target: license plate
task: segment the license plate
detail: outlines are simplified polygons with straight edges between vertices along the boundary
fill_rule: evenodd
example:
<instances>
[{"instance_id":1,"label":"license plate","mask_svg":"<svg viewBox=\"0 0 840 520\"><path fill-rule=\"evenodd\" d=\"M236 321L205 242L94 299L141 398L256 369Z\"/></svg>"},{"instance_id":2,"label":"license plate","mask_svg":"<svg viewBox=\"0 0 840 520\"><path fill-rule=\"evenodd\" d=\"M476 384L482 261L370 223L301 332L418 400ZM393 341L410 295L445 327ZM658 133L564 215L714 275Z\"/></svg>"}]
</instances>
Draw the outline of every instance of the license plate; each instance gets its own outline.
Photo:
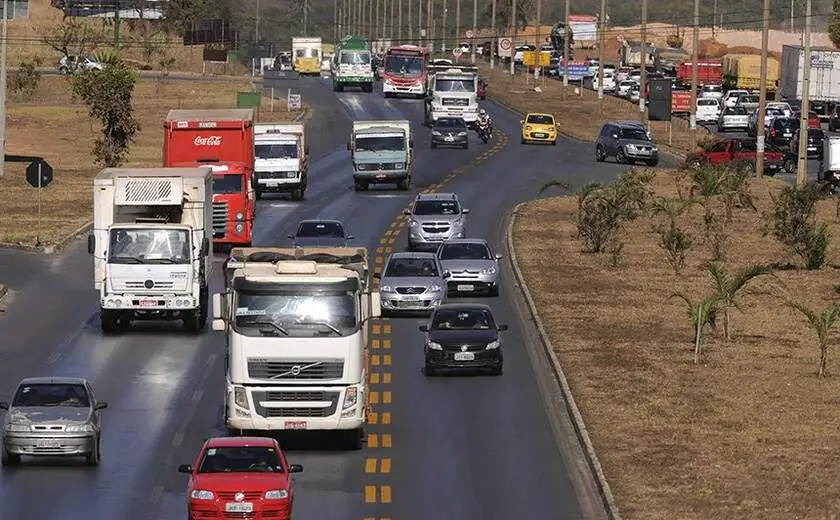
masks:
<instances>
[{"instance_id":1,"label":"license plate","mask_svg":"<svg viewBox=\"0 0 840 520\"><path fill-rule=\"evenodd\" d=\"M387 175L383 174L380 174L375 177L378 179L383 179L387 178Z\"/></svg>"},{"instance_id":2,"label":"license plate","mask_svg":"<svg viewBox=\"0 0 840 520\"><path fill-rule=\"evenodd\" d=\"M411 295L413 296L403 296L403 299L406 301L419 301L420 297L419 296L415 296Z\"/></svg>"},{"instance_id":3,"label":"license plate","mask_svg":"<svg viewBox=\"0 0 840 520\"><path fill-rule=\"evenodd\" d=\"M818 149L815 147L807 147L808 151L815 151Z\"/></svg>"},{"instance_id":4,"label":"license plate","mask_svg":"<svg viewBox=\"0 0 840 520\"><path fill-rule=\"evenodd\" d=\"M253 503L247 502L234 502L232 503L226 503L225 508L225 512L244 513L249 513L254 511Z\"/></svg>"},{"instance_id":5,"label":"license plate","mask_svg":"<svg viewBox=\"0 0 840 520\"><path fill-rule=\"evenodd\" d=\"M38 440L36 444L37 448L59 448L61 445L59 441L55 440Z\"/></svg>"},{"instance_id":6,"label":"license plate","mask_svg":"<svg viewBox=\"0 0 840 520\"><path fill-rule=\"evenodd\" d=\"M464 352L459 352L454 354L454 360L457 361L472 361L476 358L474 353Z\"/></svg>"},{"instance_id":7,"label":"license plate","mask_svg":"<svg viewBox=\"0 0 840 520\"><path fill-rule=\"evenodd\" d=\"M445 139L447 141L454 141L454 137L452 136L446 136Z\"/></svg>"},{"instance_id":8,"label":"license plate","mask_svg":"<svg viewBox=\"0 0 840 520\"><path fill-rule=\"evenodd\" d=\"M537 137L541 138L546 137L546 134L542 133L534 133L534 136Z\"/></svg>"},{"instance_id":9,"label":"license plate","mask_svg":"<svg viewBox=\"0 0 840 520\"><path fill-rule=\"evenodd\" d=\"M307 423L304 421L286 421L284 424L284 428L288 430L303 430L307 429Z\"/></svg>"},{"instance_id":10,"label":"license plate","mask_svg":"<svg viewBox=\"0 0 840 520\"><path fill-rule=\"evenodd\" d=\"M472 291L475 289L474 285L457 285L456 289L459 291L465 292Z\"/></svg>"},{"instance_id":11,"label":"license plate","mask_svg":"<svg viewBox=\"0 0 840 520\"><path fill-rule=\"evenodd\" d=\"M792 137L792 133L784 133L784 136L787 137Z\"/></svg>"},{"instance_id":12,"label":"license plate","mask_svg":"<svg viewBox=\"0 0 840 520\"><path fill-rule=\"evenodd\" d=\"M139 300L138 305L141 307L156 307L158 303L157 300Z\"/></svg>"}]
</instances>

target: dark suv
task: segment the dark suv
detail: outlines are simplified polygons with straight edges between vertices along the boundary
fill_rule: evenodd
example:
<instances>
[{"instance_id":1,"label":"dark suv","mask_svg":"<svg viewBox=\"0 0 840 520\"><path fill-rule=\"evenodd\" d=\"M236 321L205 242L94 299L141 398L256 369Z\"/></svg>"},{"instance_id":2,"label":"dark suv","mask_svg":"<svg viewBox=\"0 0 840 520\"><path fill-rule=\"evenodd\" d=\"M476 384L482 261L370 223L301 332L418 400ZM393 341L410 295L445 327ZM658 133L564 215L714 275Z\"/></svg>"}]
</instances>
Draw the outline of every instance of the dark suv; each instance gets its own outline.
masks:
<instances>
[{"instance_id":1,"label":"dark suv","mask_svg":"<svg viewBox=\"0 0 840 520\"><path fill-rule=\"evenodd\" d=\"M604 162L607 157L614 156L617 163L624 164L643 162L650 166L656 166L659 160L658 149L652 140L644 124L638 121L629 120L609 122L603 126L596 142L595 158L599 162Z\"/></svg>"},{"instance_id":2,"label":"dark suv","mask_svg":"<svg viewBox=\"0 0 840 520\"><path fill-rule=\"evenodd\" d=\"M799 119L789 118L775 118L768 132L768 140L777 146L784 147L790 146L791 140L799 128L800 124Z\"/></svg>"}]
</instances>

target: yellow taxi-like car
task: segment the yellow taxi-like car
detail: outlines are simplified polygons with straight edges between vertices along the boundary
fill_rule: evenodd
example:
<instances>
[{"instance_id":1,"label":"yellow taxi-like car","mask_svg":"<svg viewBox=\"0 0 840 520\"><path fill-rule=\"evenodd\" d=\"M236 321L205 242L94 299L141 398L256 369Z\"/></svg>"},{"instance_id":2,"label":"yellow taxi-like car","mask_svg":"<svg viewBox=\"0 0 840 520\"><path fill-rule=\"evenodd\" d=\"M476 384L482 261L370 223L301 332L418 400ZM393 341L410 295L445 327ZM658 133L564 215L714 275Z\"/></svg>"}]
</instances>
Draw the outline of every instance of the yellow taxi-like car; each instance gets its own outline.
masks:
<instances>
[{"instance_id":1,"label":"yellow taxi-like car","mask_svg":"<svg viewBox=\"0 0 840 520\"><path fill-rule=\"evenodd\" d=\"M519 121L522 125L521 136L522 145L531 142L549 142L553 145L556 145L557 139L557 129L554 117L550 114L536 113L528 113L524 120Z\"/></svg>"}]
</instances>

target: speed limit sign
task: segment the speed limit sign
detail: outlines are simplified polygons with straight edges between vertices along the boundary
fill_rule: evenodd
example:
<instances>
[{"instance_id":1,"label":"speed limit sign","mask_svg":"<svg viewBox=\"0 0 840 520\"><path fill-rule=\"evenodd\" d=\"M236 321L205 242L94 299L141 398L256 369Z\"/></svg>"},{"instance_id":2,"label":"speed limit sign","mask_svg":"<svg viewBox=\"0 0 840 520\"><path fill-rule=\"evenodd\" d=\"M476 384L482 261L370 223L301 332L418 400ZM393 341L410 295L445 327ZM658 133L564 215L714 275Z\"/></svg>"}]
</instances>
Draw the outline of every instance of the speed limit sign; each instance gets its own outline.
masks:
<instances>
[{"instance_id":1,"label":"speed limit sign","mask_svg":"<svg viewBox=\"0 0 840 520\"><path fill-rule=\"evenodd\" d=\"M500 57L507 56L509 57L511 55L512 45L512 38L500 38L498 45L498 54Z\"/></svg>"},{"instance_id":2,"label":"speed limit sign","mask_svg":"<svg viewBox=\"0 0 840 520\"><path fill-rule=\"evenodd\" d=\"M467 30L466 33L466 38L473 38L474 34L472 30Z\"/></svg>"}]
</instances>

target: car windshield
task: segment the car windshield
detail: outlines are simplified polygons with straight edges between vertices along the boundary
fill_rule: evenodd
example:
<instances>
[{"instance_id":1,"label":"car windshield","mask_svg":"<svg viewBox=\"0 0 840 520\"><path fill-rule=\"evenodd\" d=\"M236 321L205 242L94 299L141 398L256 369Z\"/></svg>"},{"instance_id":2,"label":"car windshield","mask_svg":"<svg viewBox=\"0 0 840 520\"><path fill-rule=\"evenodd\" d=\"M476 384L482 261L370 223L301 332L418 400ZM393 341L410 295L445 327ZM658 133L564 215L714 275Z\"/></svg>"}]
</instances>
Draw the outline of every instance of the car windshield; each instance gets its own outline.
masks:
<instances>
[{"instance_id":1,"label":"car windshield","mask_svg":"<svg viewBox=\"0 0 840 520\"><path fill-rule=\"evenodd\" d=\"M340 56L340 64L345 65L367 65L371 63L371 57L369 51L341 51Z\"/></svg>"},{"instance_id":2,"label":"car windshield","mask_svg":"<svg viewBox=\"0 0 840 520\"><path fill-rule=\"evenodd\" d=\"M24 384L19 387L12 402L12 407L73 407L86 408L90 406L90 400L84 384L73 384Z\"/></svg>"},{"instance_id":3,"label":"car windshield","mask_svg":"<svg viewBox=\"0 0 840 520\"><path fill-rule=\"evenodd\" d=\"M238 175L213 175L213 190L214 194L237 194L242 192L242 176Z\"/></svg>"},{"instance_id":4,"label":"car windshield","mask_svg":"<svg viewBox=\"0 0 840 520\"><path fill-rule=\"evenodd\" d=\"M439 259L444 260L468 259L483 260L491 260L491 255L486 245L479 243L454 243L452 244L444 244L441 248Z\"/></svg>"},{"instance_id":5,"label":"car windshield","mask_svg":"<svg viewBox=\"0 0 840 520\"><path fill-rule=\"evenodd\" d=\"M434 260L430 258L393 258L388 264L384 273L384 277L439 277L438 269Z\"/></svg>"},{"instance_id":6,"label":"car windshield","mask_svg":"<svg viewBox=\"0 0 840 520\"><path fill-rule=\"evenodd\" d=\"M718 105L717 101L713 99L699 99L698 102L698 106L717 107Z\"/></svg>"},{"instance_id":7,"label":"car windshield","mask_svg":"<svg viewBox=\"0 0 840 520\"><path fill-rule=\"evenodd\" d=\"M110 232L110 243L108 251L108 262L114 264L189 264L191 259L190 240L190 232L185 229L176 230L159 228L112 228Z\"/></svg>"},{"instance_id":8,"label":"car windshield","mask_svg":"<svg viewBox=\"0 0 840 520\"><path fill-rule=\"evenodd\" d=\"M287 290L278 290L273 286L265 291L249 289L237 291L234 313L235 317L235 328L239 333L250 336L282 336L297 337L348 336L356 332L359 324L357 300L353 293L328 288L310 287L303 288L296 286Z\"/></svg>"},{"instance_id":9,"label":"car windshield","mask_svg":"<svg viewBox=\"0 0 840 520\"><path fill-rule=\"evenodd\" d=\"M553 117L548 115L529 115L526 120L526 123L530 124L543 125L553 125L554 121Z\"/></svg>"},{"instance_id":10,"label":"car windshield","mask_svg":"<svg viewBox=\"0 0 840 520\"><path fill-rule=\"evenodd\" d=\"M405 138L401 135L370 134L368 135L357 135L355 141L355 151L370 151L374 152L383 151L401 151L405 150Z\"/></svg>"},{"instance_id":11,"label":"car windshield","mask_svg":"<svg viewBox=\"0 0 840 520\"><path fill-rule=\"evenodd\" d=\"M774 108L768 108L766 112L766 115L771 116L781 116L785 114L779 109L775 108Z\"/></svg>"},{"instance_id":12,"label":"car windshield","mask_svg":"<svg viewBox=\"0 0 840 520\"><path fill-rule=\"evenodd\" d=\"M222 447L208 448L202 457L197 473L258 472L265 472L284 473L284 469L280 457L273 447L249 446L247 447Z\"/></svg>"},{"instance_id":13,"label":"car windshield","mask_svg":"<svg viewBox=\"0 0 840 520\"><path fill-rule=\"evenodd\" d=\"M463 93L475 91L475 81L471 79L468 80L464 79L446 79L440 78L435 80L435 85L434 90L438 92L456 92Z\"/></svg>"},{"instance_id":14,"label":"car windshield","mask_svg":"<svg viewBox=\"0 0 840 520\"><path fill-rule=\"evenodd\" d=\"M717 93L722 92L722 88L719 86L705 86L704 88L703 86L703 91L709 93Z\"/></svg>"},{"instance_id":15,"label":"car windshield","mask_svg":"<svg viewBox=\"0 0 840 520\"><path fill-rule=\"evenodd\" d=\"M795 119L789 118L779 118L774 121L774 126L787 129L794 129L799 127L799 121Z\"/></svg>"},{"instance_id":16,"label":"car windshield","mask_svg":"<svg viewBox=\"0 0 840 520\"><path fill-rule=\"evenodd\" d=\"M299 237L328 237L343 238L344 234L342 226L338 223L332 222L302 222L298 228L296 236Z\"/></svg>"},{"instance_id":17,"label":"car windshield","mask_svg":"<svg viewBox=\"0 0 840 520\"><path fill-rule=\"evenodd\" d=\"M638 140L649 141L646 131L640 128L623 128L621 131L621 137L624 139Z\"/></svg>"},{"instance_id":18,"label":"car windshield","mask_svg":"<svg viewBox=\"0 0 840 520\"><path fill-rule=\"evenodd\" d=\"M440 118L435 122L435 127L441 128L462 129L466 129L466 124L463 119L455 118Z\"/></svg>"},{"instance_id":19,"label":"car windshield","mask_svg":"<svg viewBox=\"0 0 840 520\"><path fill-rule=\"evenodd\" d=\"M726 109L725 115L731 115L740 116L747 115L746 109L743 107L731 107Z\"/></svg>"},{"instance_id":20,"label":"car windshield","mask_svg":"<svg viewBox=\"0 0 840 520\"><path fill-rule=\"evenodd\" d=\"M423 58L419 56L396 56L392 55L385 58L385 72L392 75L401 76L420 76L423 72Z\"/></svg>"},{"instance_id":21,"label":"car windshield","mask_svg":"<svg viewBox=\"0 0 840 520\"><path fill-rule=\"evenodd\" d=\"M432 320L432 329L439 330L488 330L496 327L491 312L486 309L482 309L461 308L459 309L437 309Z\"/></svg>"},{"instance_id":22,"label":"car windshield","mask_svg":"<svg viewBox=\"0 0 840 520\"><path fill-rule=\"evenodd\" d=\"M759 103L759 97L754 95L742 95L738 100L742 103Z\"/></svg>"},{"instance_id":23,"label":"car windshield","mask_svg":"<svg viewBox=\"0 0 840 520\"><path fill-rule=\"evenodd\" d=\"M281 143L279 144L259 144L255 145L255 154L257 159L294 159L298 157L298 148L296 143Z\"/></svg>"},{"instance_id":24,"label":"car windshield","mask_svg":"<svg viewBox=\"0 0 840 520\"><path fill-rule=\"evenodd\" d=\"M415 203L413 211L413 215L455 215L460 213L460 209L458 203L453 200L420 200Z\"/></svg>"}]
</instances>

